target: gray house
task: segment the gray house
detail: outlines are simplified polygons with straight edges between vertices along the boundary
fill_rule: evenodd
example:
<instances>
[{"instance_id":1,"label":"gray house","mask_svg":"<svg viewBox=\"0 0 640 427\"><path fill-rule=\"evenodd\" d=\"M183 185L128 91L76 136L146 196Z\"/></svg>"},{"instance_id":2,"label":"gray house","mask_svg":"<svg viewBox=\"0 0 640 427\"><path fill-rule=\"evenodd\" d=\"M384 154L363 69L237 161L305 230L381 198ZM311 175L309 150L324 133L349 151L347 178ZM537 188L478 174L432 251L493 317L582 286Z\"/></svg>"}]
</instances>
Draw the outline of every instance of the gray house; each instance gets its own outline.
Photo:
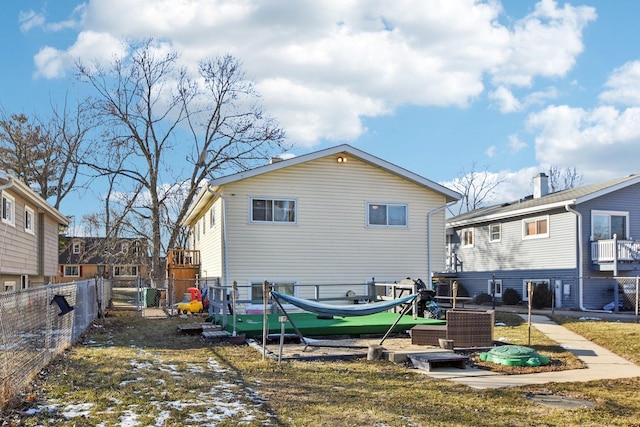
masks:
<instances>
[{"instance_id":1,"label":"gray house","mask_svg":"<svg viewBox=\"0 0 640 427\"><path fill-rule=\"evenodd\" d=\"M482 208L448 219L447 224L447 271L442 275L457 279L472 296L485 292L500 301L505 290L511 288L517 291L523 302L528 300L527 283L546 284L555 298L555 306L582 310L601 309L606 306L617 309L635 297L636 278L640 273L640 240L634 240L632 236L640 237L640 173L613 180L548 194L548 176L539 173L534 179L534 194L514 202Z\"/></svg>"}]
</instances>

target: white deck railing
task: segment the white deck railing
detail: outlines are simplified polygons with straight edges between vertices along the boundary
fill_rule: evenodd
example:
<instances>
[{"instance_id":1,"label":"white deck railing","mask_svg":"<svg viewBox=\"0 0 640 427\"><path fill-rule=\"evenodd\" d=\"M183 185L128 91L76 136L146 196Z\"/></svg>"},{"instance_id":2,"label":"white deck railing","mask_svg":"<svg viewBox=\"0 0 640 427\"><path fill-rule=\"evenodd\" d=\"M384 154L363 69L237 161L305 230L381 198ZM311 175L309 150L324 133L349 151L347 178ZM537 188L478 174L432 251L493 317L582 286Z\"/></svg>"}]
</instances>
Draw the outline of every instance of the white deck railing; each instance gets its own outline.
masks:
<instances>
[{"instance_id":1,"label":"white deck railing","mask_svg":"<svg viewBox=\"0 0 640 427\"><path fill-rule=\"evenodd\" d=\"M592 262L606 262L625 261L640 261L640 241L609 239L591 242L591 256Z\"/></svg>"}]
</instances>

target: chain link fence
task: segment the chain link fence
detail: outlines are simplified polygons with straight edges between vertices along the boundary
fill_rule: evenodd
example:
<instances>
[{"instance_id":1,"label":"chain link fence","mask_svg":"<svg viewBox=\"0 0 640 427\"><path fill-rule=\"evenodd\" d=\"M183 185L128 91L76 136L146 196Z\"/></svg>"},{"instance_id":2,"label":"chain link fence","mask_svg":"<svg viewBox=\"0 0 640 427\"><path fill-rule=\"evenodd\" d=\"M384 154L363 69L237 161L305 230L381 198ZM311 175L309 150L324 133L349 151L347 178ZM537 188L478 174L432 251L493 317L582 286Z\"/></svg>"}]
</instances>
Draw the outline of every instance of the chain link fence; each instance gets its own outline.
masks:
<instances>
[{"instance_id":1,"label":"chain link fence","mask_svg":"<svg viewBox=\"0 0 640 427\"><path fill-rule=\"evenodd\" d=\"M50 361L67 348L82 334L94 319L102 316L102 311L110 301L110 287L101 279L55 285L51 285L9 292L0 292L0 407L6 407L16 395L25 389L39 371L48 365Z\"/></svg>"}]
</instances>

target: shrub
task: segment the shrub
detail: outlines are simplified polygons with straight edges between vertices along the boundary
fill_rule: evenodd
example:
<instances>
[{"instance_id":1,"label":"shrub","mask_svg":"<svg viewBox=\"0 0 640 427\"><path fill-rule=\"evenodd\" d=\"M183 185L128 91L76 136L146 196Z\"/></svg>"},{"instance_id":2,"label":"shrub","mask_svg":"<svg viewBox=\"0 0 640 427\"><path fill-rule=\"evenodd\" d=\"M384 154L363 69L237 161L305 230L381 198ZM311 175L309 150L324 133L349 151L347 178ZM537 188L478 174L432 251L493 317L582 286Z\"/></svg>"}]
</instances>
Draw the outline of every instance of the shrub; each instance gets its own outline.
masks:
<instances>
[{"instance_id":1,"label":"shrub","mask_svg":"<svg viewBox=\"0 0 640 427\"><path fill-rule=\"evenodd\" d=\"M493 299L492 300L492 296L485 292L483 292L477 295L476 296L474 302L479 305L483 304L492 303Z\"/></svg>"},{"instance_id":2,"label":"shrub","mask_svg":"<svg viewBox=\"0 0 640 427\"><path fill-rule=\"evenodd\" d=\"M506 288L503 292L502 296L502 300L504 304L509 305L516 305L520 303L521 302L521 298L517 291L515 289L511 288Z\"/></svg>"},{"instance_id":3,"label":"shrub","mask_svg":"<svg viewBox=\"0 0 640 427\"><path fill-rule=\"evenodd\" d=\"M538 309L551 307L552 303L552 294L547 283L539 283L535 285L534 290L532 303L532 307Z\"/></svg>"}]
</instances>

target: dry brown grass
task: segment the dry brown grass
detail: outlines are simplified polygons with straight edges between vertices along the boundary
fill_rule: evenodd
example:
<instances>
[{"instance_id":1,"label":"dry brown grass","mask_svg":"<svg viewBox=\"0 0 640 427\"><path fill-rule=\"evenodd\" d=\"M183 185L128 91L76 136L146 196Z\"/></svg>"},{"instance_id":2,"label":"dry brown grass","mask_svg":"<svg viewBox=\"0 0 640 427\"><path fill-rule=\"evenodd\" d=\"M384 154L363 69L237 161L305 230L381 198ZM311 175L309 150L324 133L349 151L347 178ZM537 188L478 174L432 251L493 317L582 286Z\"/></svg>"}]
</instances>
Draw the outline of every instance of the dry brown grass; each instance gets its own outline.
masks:
<instances>
[{"instance_id":1,"label":"dry brown grass","mask_svg":"<svg viewBox=\"0 0 640 427\"><path fill-rule=\"evenodd\" d=\"M586 426L626 426L640 423L640 378L582 383L551 384L491 390L477 390L447 381L435 380L408 367L387 362L349 361L284 362L279 364L247 346L212 345L195 336L181 336L176 333L177 324L183 319L153 320L134 318L116 318L99 321L82 340L47 369L36 386L36 403L25 402L22 410L29 408L40 410L32 415L19 417L21 425L74 426L134 426L239 425L306 426ZM636 351L636 347L627 343L629 334L636 334L638 330L623 324L602 322L596 327L567 320L569 328L585 328L595 332L594 338L618 354ZM595 408L551 409L533 402L527 396L536 392L583 399L595 403ZM496 334L508 336L518 344L526 343L528 330L521 324L497 328ZM533 339L533 347L552 355L560 351L537 335ZM84 415L68 418L63 415L70 404L86 404ZM232 407L237 410L221 417L222 408Z\"/></svg>"}]
</instances>

